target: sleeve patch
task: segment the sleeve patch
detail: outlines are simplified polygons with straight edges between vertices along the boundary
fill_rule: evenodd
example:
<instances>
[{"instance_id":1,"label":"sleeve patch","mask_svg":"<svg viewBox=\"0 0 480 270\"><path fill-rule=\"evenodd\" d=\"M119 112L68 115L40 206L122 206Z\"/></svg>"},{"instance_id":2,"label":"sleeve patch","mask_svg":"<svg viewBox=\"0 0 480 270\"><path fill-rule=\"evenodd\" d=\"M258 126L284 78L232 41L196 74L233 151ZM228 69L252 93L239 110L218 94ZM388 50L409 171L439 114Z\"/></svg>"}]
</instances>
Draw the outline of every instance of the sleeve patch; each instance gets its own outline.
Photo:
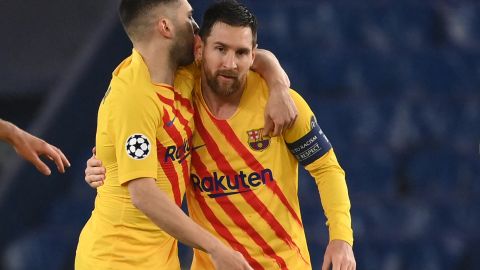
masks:
<instances>
[{"instance_id":1,"label":"sleeve patch","mask_svg":"<svg viewBox=\"0 0 480 270\"><path fill-rule=\"evenodd\" d=\"M305 135L301 138L295 142L288 144L287 145L292 154L295 156L302 166L306 166L310 164L316 160L320 158L329 151L332 147L329 141L317 123L315 118L316 117L312 116L311 121L311 130Z\"/></svg>"},{"instance_id":2,"label":"sleeve patch","mask_svg":"<svg viewBox=\"0 0 480 270\"><path fill-rule=\"evenodd\" d=\"M146 158L150 154L151 146L149 139L144 135L142 134L134 134L128 138L126 142L126 151L129 157L136 160L141 160Z\"/></svg>"}]
</instances>

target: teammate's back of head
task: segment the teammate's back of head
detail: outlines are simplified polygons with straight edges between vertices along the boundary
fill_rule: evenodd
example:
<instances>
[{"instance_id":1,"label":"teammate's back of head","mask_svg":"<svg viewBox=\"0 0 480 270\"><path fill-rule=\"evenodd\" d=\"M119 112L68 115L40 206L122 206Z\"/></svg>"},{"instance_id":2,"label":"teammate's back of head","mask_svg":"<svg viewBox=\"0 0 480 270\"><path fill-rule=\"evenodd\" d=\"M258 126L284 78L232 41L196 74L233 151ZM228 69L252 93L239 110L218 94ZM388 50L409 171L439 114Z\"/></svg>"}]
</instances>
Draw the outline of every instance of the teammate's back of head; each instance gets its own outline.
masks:
<instances>
[{"instance_id":1,"label":"teammate's back of head","mask_svg":"<svg viewBox=\"0 0 480 270\"><path fill-rule=\"evenodd\" d=\"M157 12L163 8L169 7L173 7L179 3L179 0L121 0L119 8L119 13L121 22L127 34L132 41L136 41L141 40L147 36L153 28L152 26L156 22L157 16L156 17Z\"/></svg>"}]
</instances>

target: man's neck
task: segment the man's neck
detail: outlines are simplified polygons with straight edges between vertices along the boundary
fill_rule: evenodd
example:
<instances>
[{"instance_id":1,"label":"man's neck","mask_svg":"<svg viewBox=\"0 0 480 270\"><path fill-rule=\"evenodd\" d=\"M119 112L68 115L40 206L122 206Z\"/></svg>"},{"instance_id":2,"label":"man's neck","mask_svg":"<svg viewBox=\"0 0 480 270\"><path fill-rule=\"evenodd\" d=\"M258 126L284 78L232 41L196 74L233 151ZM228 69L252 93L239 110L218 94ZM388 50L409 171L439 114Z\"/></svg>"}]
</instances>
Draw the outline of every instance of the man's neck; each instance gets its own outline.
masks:
<instances>
[{"instance_id":1,"label":"man's neck","mask_svg":"<svg viewBox=\"0 0 480 270\"><path fill-rule=\"evenodd\" d=\"M149 43L151 44L136 44L135 49L139 52L148 68L150 75L152 83L157 84L164 84L173 85L174 80L174 76L177 66L172 63L172 60L168 52L168 48L165 46L159 46L155 44Z\"/></svg>"},{"instance_id":2,"label":"man's neck","mask_svg":"<svg viewBox=\"0 0 480 270\"><path fill-rule=\"evenodd\" d=\"M244 87L241 87L242 90L240 90L228 96L222 96L216 93L211 89L206 81L206 79L202 77L201 83L202 95L205 102L207 106L210 111L216 118L224 120L231 118L237 110L241 100L243 92Z\"/></svg>"}]
</instances>

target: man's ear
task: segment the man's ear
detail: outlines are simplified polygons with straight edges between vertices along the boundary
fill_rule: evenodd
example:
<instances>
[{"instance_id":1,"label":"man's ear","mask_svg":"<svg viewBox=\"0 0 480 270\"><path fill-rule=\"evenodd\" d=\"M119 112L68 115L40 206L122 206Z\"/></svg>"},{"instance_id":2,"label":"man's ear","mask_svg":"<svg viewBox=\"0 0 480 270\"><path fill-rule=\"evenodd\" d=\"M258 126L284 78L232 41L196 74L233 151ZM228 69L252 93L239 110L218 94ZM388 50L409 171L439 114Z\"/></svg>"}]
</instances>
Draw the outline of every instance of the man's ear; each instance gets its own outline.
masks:
<instances>
[{"instance_id":1,"label":"man's ear","mask_svg":"<svg viewBox=\"0 0 480 270\"><path fill-rule=\"evenodd\" d=\"M203 41L199 35L195 35L194 40L194 49L195 61L198 62L202 61L203 55L204 42Z\"/></svg>"},{"instance_id":2,"label":"man's ear","mask_svg":"<svg viewBox=\"0 0 480 270\"><path fill-rule=\"evenodd\" d=\"M174 34L174 27L172 23L168 18L162 17L157 20L156 27L155 26L156 31L166 38L169 39L173 38Z\"/></svg>"},{"instance_id":3,"label":"man's ear","mask_svg":"<svg viewBox=\"0 0 480 270\"><path fill-rule=\"evenodd\" d=\"M254 62L256 56L256 52L258 47L258 44L256 44L253 48L252 53L251 51L252 55L252 59L250 67L251 66L252 66Z\"/></svg>"}]
</instances>

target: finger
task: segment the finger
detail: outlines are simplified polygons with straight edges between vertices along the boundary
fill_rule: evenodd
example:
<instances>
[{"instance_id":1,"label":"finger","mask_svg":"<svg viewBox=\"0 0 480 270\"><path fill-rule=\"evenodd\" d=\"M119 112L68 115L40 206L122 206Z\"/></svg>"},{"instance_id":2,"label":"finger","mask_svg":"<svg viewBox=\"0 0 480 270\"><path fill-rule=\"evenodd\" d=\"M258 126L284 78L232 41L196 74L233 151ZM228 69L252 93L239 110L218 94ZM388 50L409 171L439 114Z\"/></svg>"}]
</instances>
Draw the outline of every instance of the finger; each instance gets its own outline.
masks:
<instances>
[{"instance_id":1,"label":"finger","mask_svg":"<svg viewBox=\"0 0 480 270\"><path fill-rule=\"evenodd\" d=\"M104 176L100 175L90 175L85 177L85 181L90 184L91 183L97 182L104 181Z\"/></svg>"},{"instance_id":2,"label":"finger","mask_svg":"<svg viewBox=\"0 0 480 270\"><path fill-rule=\"evenodd\" d=\"M48 176L51 174L51 170L49 168L39 157L35 155L33 159L30 160L31 163L35 166L38 171L47 176Z\"/></svg>"},{"instance_id":3,"label":"finger","mask_svg":"<svg viewBox=\"0 0 480 270\"><path fill-rule=\"evenodd\" d=\"M96 155L96 147L93 147L92 150L93 157L94 156Z\"/></svg>"},{"instance_id":4,"label":"finger","mask_svg":"<svg viewBox=\"0 0 480 270\"><path fill-rule=\"evenodd\" d=\"M88 176L100 176L104 177L105 175L105 168L103 167L87 167L87 169L85 171L85 175Z\"/></svg>"},{"instance_id":5,"label":"finger","mask_svg":"<svg viewBox=\"0 0 480 270\"><path fill-rule=\"evenodd\" d=\"M274 123L273 120L269 117L265 117L265 124L262 135L263 134L264 135L270 136L270 135L272 132L274 127Z\"/></svg>"},{"instance_id":6,"label":"finger","mask_svg":"<svg viewBox=\"0 0 480 270\"><path fill-rule=\"evenodd\" d=\"M102 181L97 181L99 182L95 182L89 183L89 186L93 188L97 188L101 186L103 186L104 182Z\"/></svg>"},{"instance_id":7,"label":"finger","mask_svg":"<svg viewBox=\"0 0 480 270\"><path fill-rule=\"evenodd\" d=\"M91 158L87 160L87 167L100 167L102 164L102 162L94 157L91 157Z\"/></svg>"},{"instance_id":8,"label":"finger","mask_svg":"<svg viewBox=\"0 0 480 270\"><path fill-rule=\"evenodd\" d=\"M280 136L282 132L283 128L283 125L277 124L276 123L273 134L272 135L273 137Z\"/></svg>"},{"instance_id":9,"label":"finger","mask_svg":"<svg viewBox=\"0 0 480 270\"><path fill-rule=\"evenodd\" d=\"M356 264L355 260L352 260L348 262L348 270L355 270L356 268Z\"/></svg>"},{"instance_id":10,"label":"finger","mask_svg":"<svg viewBox=\"0 0 480 270\"><path fill-rule=\"evenodd\" d=\"M54 146L52 146L57 153L60 158L60 163L62 164L63 168L62 174L63 173L67 170L65 169L71 167L71 165L69 161L60 149ZM57 167L58 169L58 164Z\"/></svg>"},{"instance_id":11,"label":"finger","mask_svg":"<svg viewBox=\"0 0 480 270\"><path fill-rule=\"evenodd\" d=\"M342 270L341 267L341 262L337 260L333 259L332 260L332 270Z\"/></svg>"},{"instance_id":12,"label":"finger","mask_svg":"<svg viewBox=\"0 0 480 270\"><path fill-rule=\"evenodd\" d=\"M65 171L63 162L60 155L56 150L54 146L48 145L47 146L41 154L45 154L46 155L52 160L53 160L56 165L58 171L62 173L66 172Z\"/></svg>"},{"instance_id":13,"label":"finger","mask_svg":"<svg viewBox=\"0 0 480 270\"><path fill-rule=\"evenodd\" d=\"M291 120L287 128L288 129L292 128L293 127L298 116L296 113L293 119L294 120Z\"/></svg>"},{"instance_id":14,"label":"finger","mask_svg":"<svg viewBox=\"0 0 480 270\"><path fill-rule=\"evenodd\" d=\"M331 264L331 260L330 256L325 256L324 259L322 266L322 270L329 270L329 268Z\"/></svg>"},{"instance_id":15,"label":"finger","mask_svg":"<svg viewBox=\"0 0 480 270\"><path fill-rule=\"evenodd\" d=\"M60 156L64 165L64 166L69 167L71 167L71 164L67 158L61 150L57 147L55 147L55 148L57 152Z\"/></svg>"}]
</instances>

